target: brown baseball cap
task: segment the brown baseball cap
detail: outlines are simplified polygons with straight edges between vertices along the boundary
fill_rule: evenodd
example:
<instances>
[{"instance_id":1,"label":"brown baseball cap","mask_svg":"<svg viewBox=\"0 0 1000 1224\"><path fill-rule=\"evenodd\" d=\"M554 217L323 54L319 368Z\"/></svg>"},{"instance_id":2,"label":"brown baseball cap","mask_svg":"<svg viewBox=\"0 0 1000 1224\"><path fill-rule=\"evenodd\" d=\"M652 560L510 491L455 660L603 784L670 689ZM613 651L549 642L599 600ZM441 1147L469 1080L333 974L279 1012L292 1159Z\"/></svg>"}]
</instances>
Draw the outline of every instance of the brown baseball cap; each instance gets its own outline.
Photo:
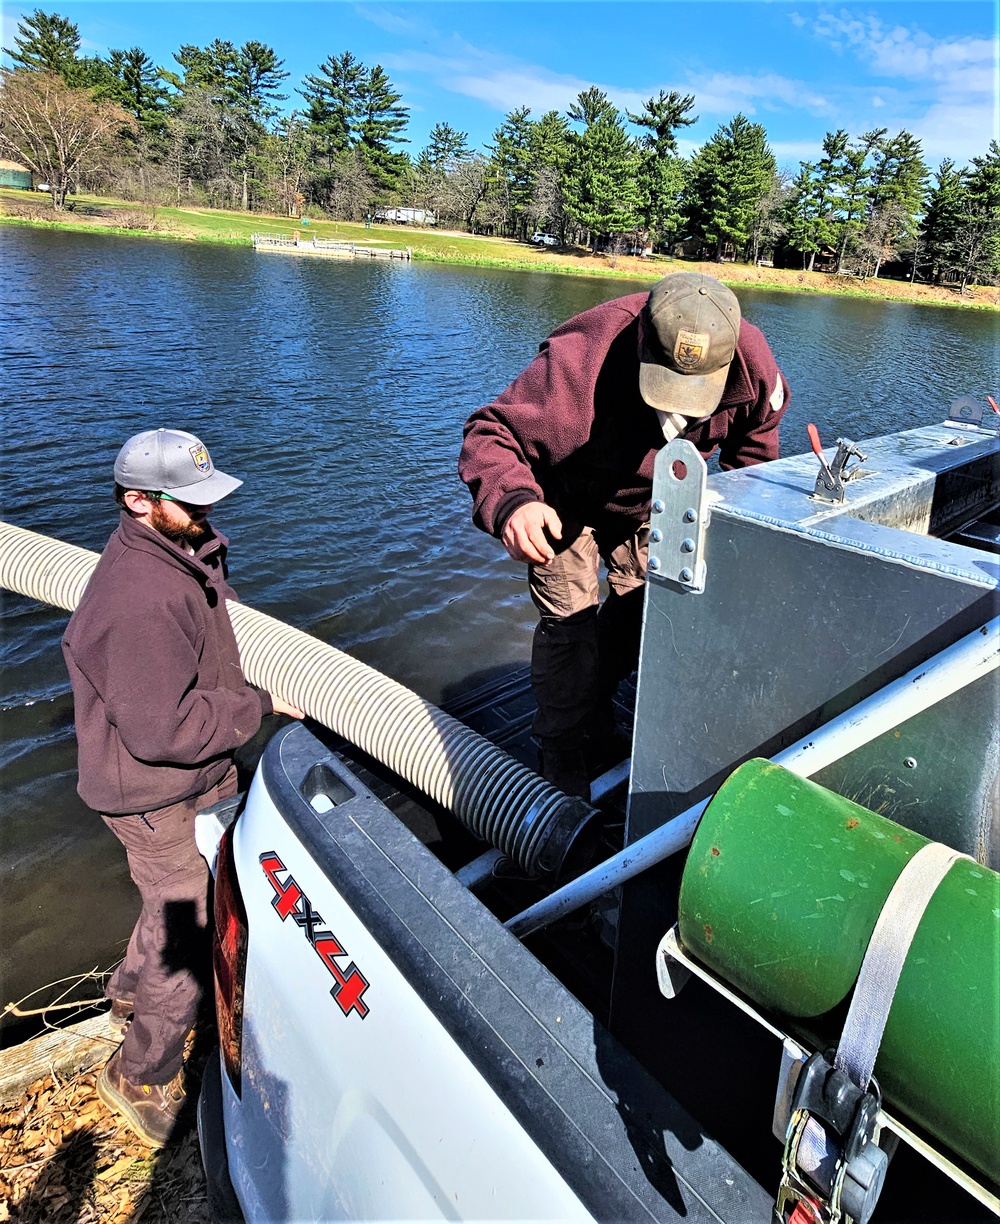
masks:
<instances>
[{"instance_id":1,"label":"brown baseball cap","mask_svg":"<svg viewBox=\"0 0 1000 1224\"><path fill-rule=\"evenodd\" d=\"M741 315L738 300L730 289L712 276L683 272L666 275L651 288L642 321L640 345L640 390L643 400L654 408L699 418L710 415L720 403L739 336Z\"/></svg>"}]
</instances>

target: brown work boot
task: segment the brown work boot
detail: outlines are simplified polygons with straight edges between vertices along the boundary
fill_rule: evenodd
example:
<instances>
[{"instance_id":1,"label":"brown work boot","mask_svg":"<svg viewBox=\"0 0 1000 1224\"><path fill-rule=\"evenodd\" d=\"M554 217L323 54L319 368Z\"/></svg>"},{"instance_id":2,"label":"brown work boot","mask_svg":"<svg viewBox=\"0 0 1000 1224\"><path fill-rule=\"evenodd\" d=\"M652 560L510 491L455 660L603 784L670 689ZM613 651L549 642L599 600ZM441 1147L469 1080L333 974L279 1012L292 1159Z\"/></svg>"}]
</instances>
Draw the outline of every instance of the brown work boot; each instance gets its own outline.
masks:
<instances>
[{"instance_id":1,"label":"brown work boot","mask_svg":"<svg viewBox=\"0 0 1000 1224\"><path fill-rule=\"evenodd\" d=\"M167 1085L145 1085L132 1083L120 1072L120 1051L116 1051L102 1070L97 1080L98 1095L109 1107L122 1115L140 1139L153 1149L166 1145L186 1100L180 1073Z\"/></svg>"},{"instance_id":2,"label":"brown work boot","mask_svg":"<svg viewBox=\"0 0 1000 1224\"><path fill-rule=\"evenodd\" d=\"M120 999L116 998L111 1000L111 1006L108 1016L108 1022L112 1032L117 1038L122 1038L130 1027L134 1009L134 999Z\"/></svg>"}]
</instances>

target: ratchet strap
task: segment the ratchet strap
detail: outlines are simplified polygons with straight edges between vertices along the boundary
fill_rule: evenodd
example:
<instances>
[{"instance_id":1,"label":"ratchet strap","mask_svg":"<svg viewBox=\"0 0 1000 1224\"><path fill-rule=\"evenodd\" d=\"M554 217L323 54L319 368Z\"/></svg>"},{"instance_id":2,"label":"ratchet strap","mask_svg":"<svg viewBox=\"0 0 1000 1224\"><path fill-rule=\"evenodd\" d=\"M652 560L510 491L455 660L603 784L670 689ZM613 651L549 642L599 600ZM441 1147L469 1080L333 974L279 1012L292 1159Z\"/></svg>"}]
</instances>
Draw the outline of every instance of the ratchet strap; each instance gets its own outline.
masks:
<instances>
[{"instance_id":1,"label":"ratchet strap","mask_svg":"<svg viewBox=\"0 0 1000 1224\"><path fill-rule=\"evenodd\" d=\"M874 928L861 966L835 1060L835 1066L846 1073L855 1084L863 1089L868 1087L897 985L915 933L929 901L955 861L968 857L940 843L929 843L916 852L904 867L885 901Z\"/></svg>"},{"instance_id":2,"label":"ratchet strap","mask_svg":"<svg viewBox=\"0 0 1000 1224\"><path fill-rule=\"evenodd\" d=\"M865 1224L873 1211L884 1179L888 1156L877 1147L880 1092L872 1074L899 979L914 936L930 899L956 860L968 857L940 843L928 843L915 853L900 872L880 912L862 962L837 1051L813 1054L805 1063L796 1085L783 1160L783 1176L775 1209L782 1224L835 1224L844 1217Z\"/></svg>"}]
</instances>

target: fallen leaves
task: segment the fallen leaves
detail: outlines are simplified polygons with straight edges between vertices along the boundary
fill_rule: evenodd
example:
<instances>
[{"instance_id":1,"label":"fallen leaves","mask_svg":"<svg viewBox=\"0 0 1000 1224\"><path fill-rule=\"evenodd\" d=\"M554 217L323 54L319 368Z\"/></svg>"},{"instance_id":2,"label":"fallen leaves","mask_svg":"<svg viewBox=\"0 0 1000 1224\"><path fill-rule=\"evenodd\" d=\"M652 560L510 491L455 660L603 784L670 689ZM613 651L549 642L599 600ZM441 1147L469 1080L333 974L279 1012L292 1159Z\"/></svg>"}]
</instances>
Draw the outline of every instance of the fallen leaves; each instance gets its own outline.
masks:
<instances>
[{"instance_id":1,"label":"fallen leaves","mask_svg":"<svg viewBox=\"0 0 1000 1224\"><path fill-rule=\"evenodd\" d=\"M154 1153L138 1139L120 1117L105 1106L96 1093L97 1067L64 1081L50 1075L33 1082L19 1099L0 1112L0 1224L138 1224L210 1224L205 1185L193 1122L188 1124L166 1149ZM197 1094L197 1082L189 1082L188 1093Z\"/></svg>"}]
</instances>

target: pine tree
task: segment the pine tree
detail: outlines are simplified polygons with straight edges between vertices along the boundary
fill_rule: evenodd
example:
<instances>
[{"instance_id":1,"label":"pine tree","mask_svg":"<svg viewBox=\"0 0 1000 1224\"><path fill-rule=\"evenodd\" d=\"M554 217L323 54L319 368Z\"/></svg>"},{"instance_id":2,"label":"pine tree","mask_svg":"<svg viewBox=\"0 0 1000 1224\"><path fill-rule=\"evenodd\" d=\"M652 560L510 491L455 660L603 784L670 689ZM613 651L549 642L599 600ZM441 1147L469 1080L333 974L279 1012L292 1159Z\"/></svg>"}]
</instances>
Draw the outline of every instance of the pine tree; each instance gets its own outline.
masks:
<instances>
[{"instance_id":1,"label":"pine tree","mask_svg":"<svg viewBox=\"0 0 1000 1224\"><path fill-rule=\"evenodd\" d=\"M445 190L447 175L470 156L467 133L458 131L445 122L435 124L430 133L428 145L422 150L413 167L411 181L411 198L415 206L427 208L436 213L446 212L451 203L451 193Z\"/></svg>"},{"instance_id":2,"label":"pine tree","mask_svg":"<svg viewBox=\"0 0 1000 1224\"><path fill-rule=\"evenodd\" d=\"M929 172L923 160L921 143L910 133L902 129L894 138L879 140L873 151L874 164L871 179L871 194L866 229L874 240L868 243L874 262L873 275L877 278L882 260L897 253L901 243L916 236L917 218L924 203Z\"/></svg>"},{"instance_id":3,"label":"pine tree","mask_svg":"<svg viewBox=\"0 0 1000 1224\"><path fill-rule=\"evenodd\" d=\"M532 145L532 131L534 124L530 117L530 108L520 107L508 113L503 122L493 133L494 144L486 147L490 157L490 171L493 190L503 203L501 213L506 227L521 237L526 236L527 212L533 195L534 181Z\"/></svg>"},{"instance_id":4,"label":"pine tree","mask_svg":"<svg viewBox=\"0 0 1000 1224\"><path fill-rule=\"evenodd\" d=\"M837 249L837 273L843 271L848 257L863 229L864 219L871 207L871 186L873 165L870 159L873 151L879 147L886 133L886 129L872 130L851 143L846 131L840 129L833 133L827 133L823 145L824 156L820 159L819 170L827 195L836 201L834 220L834 238Z\"/></svg>"},{"instance_id":5,"label":"pine tree","mask_svg":"<svg viewBox=\"0 0 1000 1224\"><path fill-rule=\"evenodd\" d=\"M727 244L739 251L745 250L752 234L759 203L773 185L776 163L761 125L752 123L743 114L737 114L729 124L721 126L692 160L684 201L690 212L692 228L707 244L714 246L716 259L721 259Z\"/></svg>"},{"instance_id":6,"label":"pine tree","mask_svg":"<svg viewBox=\"0 0 1000 1224\"><path fill-rule=\"evenodd\" d=\"M160 74L153 61L141 48L135 47L127 51L111 50L107 60L107 77L95 88L95 97L108 97L133 116L147 133L155 135L162 132L166 122L168 92L161 82Z\"/></svg>"},{"instance_id":7,"label":"pine tree","mask_svg":"<svg viewBox=\"0 0 1000 1224\"><path fill-rule=\"evenodd\" d=\"M398 185L410 164L408 154L392 150L394 144L409 143L403 132L407 126L409 109L401 105L402 95L395 89L380 64L363 73L359 82L358 95L357 145L377 186L383 191L393 191Z\"/></svg>"},{"instance_id":8,"label":"pine tree","mask_svg":"<svg viewBox=\"0 0 1000 1224\"><path fill-rule=\"evenodd\" d=\"M334 158L352 148L357 140L357 124L359 120L361 83L366 71L365 66L348 50L339 57L329 56L320 67L318 74L306 76L304 82L307 88L301 92L307 103L307 120L310 132L315 140L318 155L326 161L328 168L332 167Z\"/></svg>"},{"instance_id":9,"label":"pine tree","mask_svg":"<svg viewBox=\"0 0 1000 1224\"><path fill-rule=\"evenodd\" d=\"M18 25L18 33L14 39L15 49L3 49L15 66L29 70L55 72L70 84L76 84L75 75L81 41L78 26L67 19L56 14L47 14L37 8L31 16L22 18Z\"/></svg>"},{"instance_id":10,"label":"pine tree","mask_svg":"<svg viewBox=\"0 0 1000 1224\"><path fill-rule=\"evenodd\" d=\"M429 135L429 144L421 151L417 165L442 172L447 170L449 164L469 156L468 133L458 131L445 122L435 124Z\"/></svg>"},{"instance_id":11,"label":"pine tree","mask_svg":"<svg viewBox=\"0 0 1000 1224\"><path fill-rule=\"evenodd\" d=\"M267 123L279 113L275 103L286 100L287 96L278 92L281 82L290 75L282 69L283 63L272 48L255 40L249 40L237 53L231 74L225 84L227 102L236 120L233 134L236 153L234 160L240 174L242 187L241 205L244 212L250 208L250 180L262 151L267 133Z\"/></svg>"},{"instance_id":12,"label":"pine tree","mask_svg":"<svg viewBox=\"0 0 1000 1224\"><path fill-rule=\"evenodd\" d=\"M584 124L586 129L594 125L602 118L619 120L618 113L605 92L595 87L591 87L578 95L576 102L569 107L567 113L570 120Z\"/></svg>"},{"instance_id":13,"label":"pine tree","mask_svg":"<svg viewBox=\"0 0 1000 1224\"><path fill-rule=\"evenodd\" d=\"M173 57L183 70L182 75L164 69L160 75L181 94L196 89L203 89L213 93L218 102L223 102L229 85L236 70L238 54L234 44L228 41L216 39L208 47L202 48L189 44L182 45Z\"/></svg>"},{"instance_id":14,"label":"pine tree","mask_svg":"<svg viewBox=\"0 0 1000 1224\"><path fill-rule=\"evenodd\" d=\"M530 142L532 161L538 166L548 167L561 172L569 161L571 146L569 121L556 110L545 112L532 126L530 134Z\"/></svg>"},{"instance_id":15,"label":"pine tree","mask_svg":"<svg viewBox=\"0 0 1000 1224\"><path fill-rule=\"evenodd\" d=\"M931 191L923 221L920 235L925 257L929 261L931 278L934 283L940 283L945 270L956 258L956 241L964 206L964 178L966 171L958 169L952 159L943 159L936 174L937 183ZM915 260L914 280L918 272L918 265Z\"/></svg>"},{"instance_id":16,"label":"pine tree","mask_svg":"<svg viewBox=\"0 0 1000 1224\"><path fill-rule=\"evenodd\" d=\"M198 163L200 177L212 197L228 194L230 205L238 201L244 210L250 209L259 161L264 156L268 123L278 114L276 104L287 97L278 90L288 75L273 49L253 39L238 49L229 41L217 39L204 48L185 43L173 56L183 73L161 70L160 76L177 91L169 101L175 118L180 119L186 135L174 127L170 135L172 166L184 145L190 153L189 164Z\"/></svg>"},{"instance_id":17,"label":"pine tree","mask_svg":"<svg viewBox=\"0 0 1000 1224\"><path fill-rule=\"evenodd\" d=\"M971 167L963 173L962 206L955 237L955 249L961 260L962 278L960 292L964 293L970 280L994 280L1000 273L1000 144L993 139L986 156L973 158Z\"/></svg>"},{"instance_id":18,"label":"pine tree","mask_svg":"<svg viewBox=\"0 0 1000 1224\"><path fill-rule=\"evenodd\" d=\"M832 219L834 204L828 188L828 182L815 163L801 163L799 174L793 183L785 211L785 226L789 245L802 254L803 270L812 271L817 253L833 241Z\"/></svg>"},{"instance_id":19,"label":"pine tree","mask_svg":"<svg viewBox=\"0 0 1000 1224\"><path fill-rule=\"evenodd\" d=\"M647 130L642 139L640 179L642 223L645 230L660 241L680 233L687 219L680 210L680 199L684 184L684 163L677 153L676 129L697 122L698 117L689 114L694 105L694 96L683 96L673 91L668 95L662 89L657 96L648 98L639 114L628 113L629 121Z\"/></svg>"},{"instance_id":20,"label":"pine tree","mask_svg":"<svg viewBox=\"0 0 1000 1224\"><path fill-rule=\"evenodd\" d=\"M638 178L640 159L637 143L627 134L621 117L602 91L592 88L578 95L577 102L567 110L570 118L587 125L583 132L574 135L571 141L571 155L563 181L566 214L590 235L596 248L601 237L614 238L636 232L640 224L641 199Z\"/></svg>"},{"instance_id":21,"label":"pine tree","mask_svg":"<svg viewBox=\"0 0 1000 1224\"><path fill-rule=\"evenodd\" d=\"M555 233L565 242L566 218L564 204L563 177L571 156L571 133L567 118L555 110L544 113L532 126L530 134L530 153L532 169L532 196L525 213L533 228Z\"/></svg>"}]
</instances>

